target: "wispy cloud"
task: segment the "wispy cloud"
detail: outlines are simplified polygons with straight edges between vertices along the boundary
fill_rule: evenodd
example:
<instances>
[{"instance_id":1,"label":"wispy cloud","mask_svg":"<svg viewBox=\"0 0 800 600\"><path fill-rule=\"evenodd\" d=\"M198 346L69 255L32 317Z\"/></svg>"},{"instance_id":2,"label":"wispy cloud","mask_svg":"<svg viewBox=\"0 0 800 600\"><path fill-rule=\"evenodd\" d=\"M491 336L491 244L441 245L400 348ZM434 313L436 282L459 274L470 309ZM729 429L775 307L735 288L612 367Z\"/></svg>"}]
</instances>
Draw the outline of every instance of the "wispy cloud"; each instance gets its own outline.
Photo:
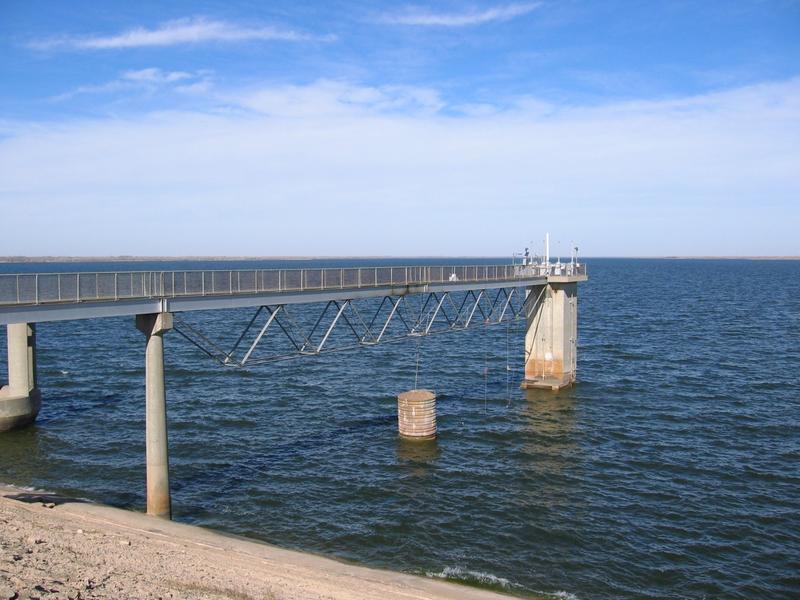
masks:
<instances>
[{"instance_id":1,"label":"wispy cloud","mask_svg":"<svg viewBox=\"0 0 800 600\"><path fill-rule=\"evenodd\" d=\"M152 29L139 27L108 36L71 36L51 38L33 41L28 46L41 50L59 49L57 48L96 50L165 46L211 42L278 41L296 42L309 41L332 41L335 37L330 35L320 36L272 26L247 27L228 22L199 17L165 22Z\"/></svg>"},{"instance_id":2,"label":"wispy cloud","mask_svg":"<svg viewBox=\"0 0 800 600\"><path fill-rule=\"evenodd\" d=\"M541 3L516 3L483 10L474 10L458 13L437 13L419 8L408 8L402 13L383 15L379 20L380 22L399 25L453 27L463 27L483 24L491 22L506 21L530 13L539 7Z\"/></svg>"},{"instance_id":3,"label":"wispy cloud","mask_svg":"<svg viewBox=\"0 0 800 600\"><path fill-rule=\"evenodd\" d=\"M5 219L35 221L40 235L31 237L24 228L11 229L0 241L0 254L323 254L450 253L499 255L539 231L559 228L595 253L710 254L797 254L797 199L800 195L800 78L699 96L594 105L557 106L526 98L505 107L486 105L455 115L434 90L321 81L305 86L264 85L245 94L230 90L224 106L150 112L137 116L66 120L60 123L0 123L0 208ZM179 75L143 70L127 79L190 82ZM86 213L113 223L139 222L141 228L111 227L100 231ZM170 221L170 236L142 237L142 230L161 226Z\"/></svg>"},{"instance_id":4,"label":"wispy cloud","mask_svg":"<svg viewBox=\"0 0 800 600\"><path fill-rule=\"evenodd\" d=\"M158 68L144 68L146 69L127 71L123 74L123 79L134 82L140 82L160 84L172 83L192 78L193 74L182 71L164 71Z\"/></svg>"},{"instance_id":5,"label":"wispy cloud","mask_svg":"<svg viewBox=\"0 0 800 600\"><path fill-rule=\"evenodd\" d=\"M360 86L338 81L322 80L308 86L288 86L267 88L249 92L229 95L226 99L232 104L256 113L278 117L309 117L378 114L433 115L445 106L437 90L421 87L393 85L389 86Z\"/></svg>"},{"instance_id":6,"label":"wispy cloud","mask_svg":"<svg viewBox=\"0 0 800 600\"><path fill-rule=\"evenodd\" d=\"M145 69L125 71L116 79L101 84L81 86L50 99L57 101L67 100L79 95L88 94L99 94L123 92L138 90L149 92L160 90L166 87L171 87L177 91L190 91L205 90L209 86L208 71L193 72L179 71L167 71L157 68L145 68Z\"/></svg>"}]
</instances>

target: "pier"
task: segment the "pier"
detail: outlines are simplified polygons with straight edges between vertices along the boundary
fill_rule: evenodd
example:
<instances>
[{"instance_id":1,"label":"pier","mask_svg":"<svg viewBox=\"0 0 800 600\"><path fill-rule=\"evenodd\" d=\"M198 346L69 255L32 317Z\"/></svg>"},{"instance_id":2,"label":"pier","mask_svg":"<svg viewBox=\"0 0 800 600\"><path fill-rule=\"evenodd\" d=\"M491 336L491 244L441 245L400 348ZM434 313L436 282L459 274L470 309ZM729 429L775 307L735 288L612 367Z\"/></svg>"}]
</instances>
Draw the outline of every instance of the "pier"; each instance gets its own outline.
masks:
<instances>
[{"instance_id":1,"label":"pier","mask_svg":"<svg viewBox=\"0 0 800 600\"><path fill-rule=\"evenodd\" d=\"M0 388L0 431L22 427L35 421L42 401L36 373L36 325L52 321L129 316L144 336L147 491L147 513L164 518L171 517L164 354L164 335L174 331L225 367L237 367L383 343L407 337L423 336L525 319L523 387L557 390L575 383L577 368L577 313L578 283L588 280L586 266L576 261L551 263L549 258L537 264L526 259L521 265L432 266L284 269L51 273L0 274L0 323L7 326L8 356L8 384ZM224 349L183 318L193 311L252 309L254 314L231 349ZM257 357L255 351L271 331L288 339L290 351ZM321 305L319 316L306 324L291 315L293 306ZM331 348L331 335L338 326L348 332L350 344Z\"/></svg>"}]
</instances>

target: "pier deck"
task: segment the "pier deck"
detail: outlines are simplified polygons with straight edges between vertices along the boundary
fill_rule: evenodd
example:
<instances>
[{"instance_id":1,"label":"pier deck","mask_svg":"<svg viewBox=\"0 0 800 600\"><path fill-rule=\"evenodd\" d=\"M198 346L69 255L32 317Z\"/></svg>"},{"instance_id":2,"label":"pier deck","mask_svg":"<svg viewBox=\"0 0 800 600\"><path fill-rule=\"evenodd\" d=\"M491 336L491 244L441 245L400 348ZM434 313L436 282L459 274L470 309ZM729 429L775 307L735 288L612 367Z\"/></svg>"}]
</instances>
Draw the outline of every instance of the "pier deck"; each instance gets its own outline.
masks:
<instances>
[{"instance_id":1,"label":"pier deck","mask_svg":"<svg viewBox=\"0 0 800 600\"><path fill-rule=\"evenodd\" d=\"M427 266L291 269L95 272L0 274L0 324L96 318L154 313L223 309L346 300L374 297L401 296L419 293L534 286L559 281L582 281L586 279L585 265L521 265Z\"/></svg>"}]
</instances>

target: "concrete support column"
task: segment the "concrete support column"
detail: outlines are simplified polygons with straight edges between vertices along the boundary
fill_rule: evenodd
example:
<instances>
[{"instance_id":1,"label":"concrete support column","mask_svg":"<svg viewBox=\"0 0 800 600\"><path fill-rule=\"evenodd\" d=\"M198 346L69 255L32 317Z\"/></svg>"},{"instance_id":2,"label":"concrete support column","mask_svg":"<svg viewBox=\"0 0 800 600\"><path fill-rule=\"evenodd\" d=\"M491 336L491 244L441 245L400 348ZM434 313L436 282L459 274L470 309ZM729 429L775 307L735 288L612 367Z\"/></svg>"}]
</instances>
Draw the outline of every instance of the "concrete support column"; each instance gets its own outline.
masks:
<instances>
[{"instance_id":1,"label":"concrete support column","mask_svg":"<svg viewBox=\"0 0 800 600\"><path fill-rule=\"evenodd\" d=\"M146 464L147 514L171 520L171 503L169 483L169 466L163 344L163 334L172 328L172 313L157 313L153 314L136 315L136 326L146 337Z\"/></svg>"},{"instance_id":2,"label":"concrete support column","mask_svg":"<svg viewBox=\"0 0 800 600\"><path fill-rule=\"evenodd\" d=\"M575 381L576 375L577 347L577 283L550 283L545 285L535 286L528 290L529 304L527 308L527 327L525 339L525 378L522 388L541 388L557 390L570 385Z\"/></svg>"},{"instance_id":3,"label":"concrete support column","mask_svg":"<svg viewBox=\"0 0 800 600\"><path fill-rule=\"evenodd\" d=\"M26 323L7 324L8 364L8 385L0 388L0 431L5 431L25 426L33 422L38 414L41 403L40 393L37 386L35 340L35 325Z\"/></svg>"}]
</instances>

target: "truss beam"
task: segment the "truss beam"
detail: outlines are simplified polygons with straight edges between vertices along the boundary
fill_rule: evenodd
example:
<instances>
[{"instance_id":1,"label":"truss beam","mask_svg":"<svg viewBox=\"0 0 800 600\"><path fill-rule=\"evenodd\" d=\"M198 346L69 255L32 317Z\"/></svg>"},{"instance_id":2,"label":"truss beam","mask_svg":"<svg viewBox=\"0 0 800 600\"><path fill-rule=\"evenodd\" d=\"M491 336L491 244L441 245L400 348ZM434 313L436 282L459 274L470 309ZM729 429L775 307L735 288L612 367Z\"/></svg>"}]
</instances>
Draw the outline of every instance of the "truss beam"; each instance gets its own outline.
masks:
<instances>
[{"instance_id":1,"label":"truss beam","mask_svg":"<svg viewBox=\"0 0 800 600\"><path fill-rule=\"evenodd\" d=\"M304 355L315 355L402 340L412 336L424 336L467 329L479 325L491 325L522 319L541 301L541 295L534 300L531 293L520 302L523 295L519 287L500 288L490 296L487 289L465 291L463 297L450 291L421 294L417 312L406 296L396 297L384 296L376 308L364 306L359 310L356 299L328 300L315 319L296 319L289 312L287 305L283 304L259 306L228 352L222 350L222 344L213 340L179 315L175 315L175 330L208 356L227 366L236 367L297 358ZM281 353L271 349L268 340L278 340L282 337L290 349ZM334 333L343 326L349 333L346 338L339 334L337 344ZM480 313L482 320L476 322L475 313ZM313 342L320 332L322 336L318 343ZM362 317L363 310L367 310L368 320ZM391 334L392 323L396 332ZM311 323L310 328L301 323Z\"/></svg>"}]
</instances>

